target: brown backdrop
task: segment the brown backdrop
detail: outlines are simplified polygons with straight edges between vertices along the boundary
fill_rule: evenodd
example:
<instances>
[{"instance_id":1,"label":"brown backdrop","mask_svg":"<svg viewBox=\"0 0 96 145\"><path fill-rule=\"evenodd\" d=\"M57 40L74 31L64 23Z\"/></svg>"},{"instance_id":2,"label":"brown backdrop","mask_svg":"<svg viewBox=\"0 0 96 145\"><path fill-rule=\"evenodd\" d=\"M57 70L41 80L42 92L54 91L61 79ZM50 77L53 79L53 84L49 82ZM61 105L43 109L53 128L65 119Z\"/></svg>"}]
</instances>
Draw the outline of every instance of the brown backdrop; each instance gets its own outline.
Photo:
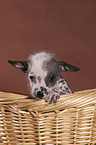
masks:
<instances>
[{"instance_id":1,"label":"brown backdrop","mask_svg":"<svg viewBox=\"0 0 96 145\"><path fill-rule=\"evenodd\" d=\"M70 87L74 91L92 88L96 88L96 76L95 78L96 72L96 0L55 0L1 0L0 3L0 89L2 90L15 92L22 93L29 93L28 88L27 74L22 73L20 70L14 68L6 62L8 59L15 60L27 60L27 57L32 53L44 50L49 51L56 54L56 57L58 61L66 60L65 61L77 66L81 69L79 72L71 73L73 72L62 73L69 83Z\"/></svg>"}]
</instances>

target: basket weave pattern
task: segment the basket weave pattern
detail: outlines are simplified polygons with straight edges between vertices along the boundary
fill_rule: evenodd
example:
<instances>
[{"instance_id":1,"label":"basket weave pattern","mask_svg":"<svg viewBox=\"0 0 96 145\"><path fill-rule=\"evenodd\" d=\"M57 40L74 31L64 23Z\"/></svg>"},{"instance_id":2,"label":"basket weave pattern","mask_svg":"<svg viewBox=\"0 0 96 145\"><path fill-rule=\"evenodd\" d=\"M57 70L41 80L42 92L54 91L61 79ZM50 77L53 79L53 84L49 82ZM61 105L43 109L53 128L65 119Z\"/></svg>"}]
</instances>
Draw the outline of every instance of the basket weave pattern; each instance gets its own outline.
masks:
<instances>
[{"instance_id":1,"label":"basket weave pattern","mask_svg":"<svg viewBox=\"0 0 96 145\"><path fill-rule=\"evenodd\" d=\"M73 144L88 145L95 145L96 143L96 89L90 89L92 90L88 90L76 92L72 94L66 95L62 95L58 103L54 105L50 105L46 104L43 100L39 101L31 99L28 99L27 95L22 95L13 93L5 92L0 91L0 145L54 145L69 145Z\"/></svg>"}]
</instances>

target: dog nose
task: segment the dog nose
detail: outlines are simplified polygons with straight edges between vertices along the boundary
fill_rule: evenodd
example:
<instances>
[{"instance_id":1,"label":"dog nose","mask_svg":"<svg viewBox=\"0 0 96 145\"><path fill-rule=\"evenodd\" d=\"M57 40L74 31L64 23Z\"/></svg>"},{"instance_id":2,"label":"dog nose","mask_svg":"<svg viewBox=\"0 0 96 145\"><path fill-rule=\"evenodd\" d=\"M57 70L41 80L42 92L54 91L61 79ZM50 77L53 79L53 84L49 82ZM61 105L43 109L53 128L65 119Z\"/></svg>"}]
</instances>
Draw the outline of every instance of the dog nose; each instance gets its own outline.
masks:
<instances>
[{"instance_id":1,"label":"dog nose","mask_svg":"<svg viewBox=\"0 0 96 145\"><path fill-rule=\"evenodd\" d=\"M44 95L42 91L38 91L37 93L37 97L41 99L42 99L42 98Z\"/></svg>"}]
</instances>

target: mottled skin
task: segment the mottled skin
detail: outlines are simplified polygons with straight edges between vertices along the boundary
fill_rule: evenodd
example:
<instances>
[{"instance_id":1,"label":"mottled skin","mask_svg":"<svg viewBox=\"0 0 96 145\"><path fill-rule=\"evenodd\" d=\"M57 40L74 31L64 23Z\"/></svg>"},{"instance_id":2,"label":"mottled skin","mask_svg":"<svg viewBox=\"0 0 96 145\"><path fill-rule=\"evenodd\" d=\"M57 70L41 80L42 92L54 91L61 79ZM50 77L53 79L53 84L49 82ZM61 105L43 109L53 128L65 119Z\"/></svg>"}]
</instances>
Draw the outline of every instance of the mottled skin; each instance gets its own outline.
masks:
<instances>
[{"instance_id":1,"label":"mottled skin","mask_svg":"<svg viewBox=\"0 0 96 145\"><path fill-rule=\"evenodd\" d=\"M65 79L61 77L57 80L57 81L52 91L53 92L48 93L50 94L45 98L45 102L46 101L50 103L54 103L58 102L58 101L60 97L60 95L67 94L73 93L72 92L67 83Z\"/></svg>"},{"instance_id":2,"label":"mottled skin","mask_svg":"<svg viewBox=\"0 0 96 145\"><path fill-rule=\"evenodd\" d=\"M64 94L68 94L72 93L72 92L67 83L67 82L60 74L63 70L63 72L70 71L78 71L79 69L79 68L67 63L63 61L61 62L57 62L53 57L51 54L43 52L32 55L31 54L30 61L31 62L21 61L7 61L15 67L20 69L24 72L27 72L28 74L28 78L30 86L31 93L34 98L39 99L44 99L46 102L51 103L55 103L59 100L60 96L60 95Z\"/></svg>"}]
</instances>

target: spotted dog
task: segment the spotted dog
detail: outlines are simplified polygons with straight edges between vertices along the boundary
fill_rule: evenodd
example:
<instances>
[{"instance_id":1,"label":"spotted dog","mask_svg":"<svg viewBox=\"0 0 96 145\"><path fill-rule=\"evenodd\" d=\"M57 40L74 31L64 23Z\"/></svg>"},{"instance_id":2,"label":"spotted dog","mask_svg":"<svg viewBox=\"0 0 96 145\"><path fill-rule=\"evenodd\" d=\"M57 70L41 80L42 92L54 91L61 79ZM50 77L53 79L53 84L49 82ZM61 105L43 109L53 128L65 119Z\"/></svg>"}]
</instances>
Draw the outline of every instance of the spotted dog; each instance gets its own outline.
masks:
<instances>
[{"instance_id":1,"label":"spotted dog","mask_svg":"<svg viewBox=\"0 0 96 145\"><path fill-rule=\"evenodd\" d=\"M79 69L79 68L65 62L66 61L57 62L54 58L52 54L44 52L40 52L33 55L30 55L29 60L29 62L25 61L11 61L9 60L8 62L15 67L21 69L24 73L28 73L28 78L30 86L31 94L34 98L39 99L43 99L49 103L55 103L59 100L60 96L60 95L64 94L68 94L72 93L72 92L68 85L66 80L60 75L61 72L72 71L72 72L80 70Z\"/></svg>"}]
</instances>

